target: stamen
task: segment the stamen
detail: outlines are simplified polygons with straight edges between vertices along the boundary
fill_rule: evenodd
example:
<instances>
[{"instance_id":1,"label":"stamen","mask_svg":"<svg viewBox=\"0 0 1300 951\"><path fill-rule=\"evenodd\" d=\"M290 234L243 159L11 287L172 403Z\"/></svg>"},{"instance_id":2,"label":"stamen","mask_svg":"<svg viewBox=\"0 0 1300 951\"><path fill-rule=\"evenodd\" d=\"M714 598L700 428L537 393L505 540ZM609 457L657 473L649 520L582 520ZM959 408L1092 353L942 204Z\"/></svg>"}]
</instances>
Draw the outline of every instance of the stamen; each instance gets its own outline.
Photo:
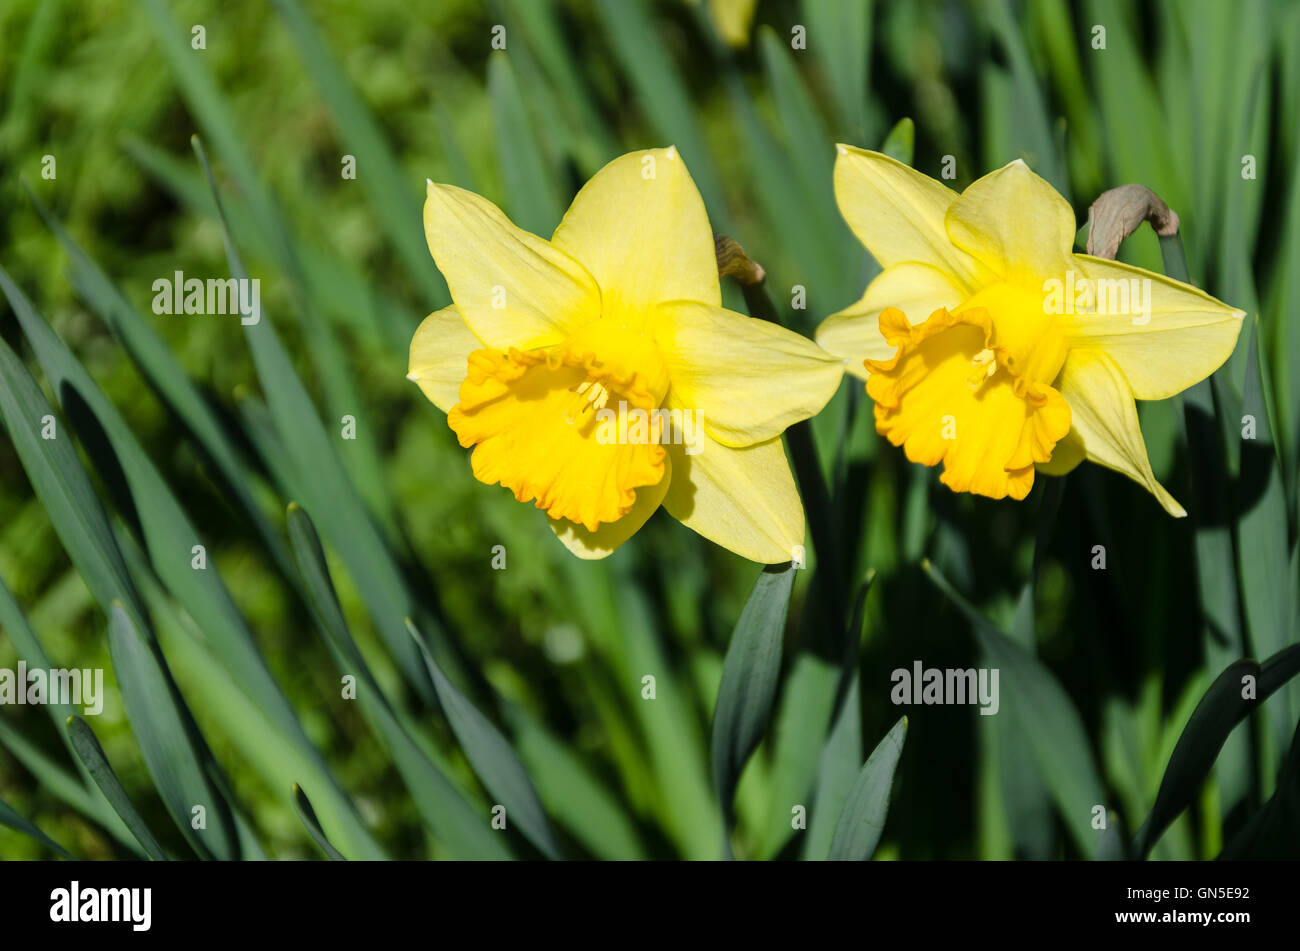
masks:
<instances>
[{"instance_id":1,"label":"stamen","mask_svg":"<svg viewBox=\"0 0 1300 951\"><path fill-rule=\"evenodd\" d=\"M974 371L966 379L967 385L973 390L978 389L984 382L993 377L997 370L997 365L994 352L988 348L984 348L975 355L970 364Z\"/></svg>"},{"instance_id":2,"label":"stamen","mask_svg":"<svg viewBox=\"0 0 1300 951\"><path fill-rule=\"evenodd\" d=\"M571 396L566 402L564 413L565 421L572 426L585 421L586 414L604 408L609 398L609 392L601 383L588 380L570 390Z\"/></svg>"}]
</instances>

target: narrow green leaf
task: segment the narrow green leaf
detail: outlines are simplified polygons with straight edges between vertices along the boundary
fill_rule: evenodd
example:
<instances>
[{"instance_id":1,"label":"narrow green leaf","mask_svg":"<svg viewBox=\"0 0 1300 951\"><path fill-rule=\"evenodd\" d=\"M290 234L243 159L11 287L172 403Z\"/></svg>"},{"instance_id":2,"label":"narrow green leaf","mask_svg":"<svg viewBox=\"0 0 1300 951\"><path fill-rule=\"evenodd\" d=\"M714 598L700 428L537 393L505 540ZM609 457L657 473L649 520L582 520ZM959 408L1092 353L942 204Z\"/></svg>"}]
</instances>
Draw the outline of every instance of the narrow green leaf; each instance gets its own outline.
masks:
<instances>
[{"instance_id":1,"label":"narrow green leaf","mask_svg":"<svg viewBox=\"0 0 1300 951\"><path fill-rule=\"evenodd\" d=\"M1300 671L1300 645L1292 645L1260 665L1252 660L1238 660L1224 669L1205 692L1179 738L1166 767L1154 806L1137 834L1137 854L1144 858L1169 825L1197 796L1233 729L1254 709ZM1247 676L1255 682L1255 696L1245 698Z\"/></svg>"},{"instance_id":2,"label":"narrow green leaf","mask_svg":"<svg viewBox=\"0 0 1300 951\"><path fill-rule=\"evenodd\" d=\"M745 764L759 744L767 725L776 691L787 615L796 569L789 565L765 567L759 576L734 629L726 655L714 713L712 729L712 754L715 787L725 816L730 816L735 789Z\"/></svg>"},{"instance_id":3,"label":"narrow green leaf","mask_svg":"<svg viewBox=\"0 0 1300 951\"><path fill-rule=\"evenodd\" d=\"M855 672L840 710L822 751L808 829L802 854L804 859L821 859L828 856L838 822L846 807L855 785L862 760L862 738L860 690L860 678Z\"/></svg>"},{"instance_id":4,"label":"narrow green leaf","mask_svg":"<svg viewBox=\"0 0 1300 951\"><path fill-rule=\"evenodd\" d=\"M1091 825L1094 807L1105 804L1104 789L1079 715L1068 695L1047 668L985 618L926 560L921 564L932 582L967 616L991 667L999 671L1000 715L1010 715L1029 744L1041 776L1048 787L1071 834L1083 855L1094 855L1097 836Z\"/></svg>"},{"instance_id":5,"label":"narrow green leaf","mask_svg":"<svg viewBox=\"0 0 1300 951\"><path fill-rule=\"evenodd\" d=\"M554 186L555 178L538 143L519 83L511 65L511 56L498 50L488 60L488 88L491 99L498 158L502 171L512 220L522 228L549 239L560 219L562 207Z\"/></svg>"},{"instance_id":6,"label":"narrow green leaf","mask_svg":"<svg viewBox=\"0 0 1300 951\"><path fill-rule=\"evenodd\" d=\"M1274 794L1259 812L1255 814L1218 858L1226 860L1292 860L1300 858L1300 726L1298 726Z\"/></svg>"},{"instance_id":7,"label":"narrow green leaf","mask_svg":"<svg viewBox=\"0 0 1300 951\"><path fill-rule=\"evenodd\" d=\"M1253 650L1260 656L1272 656L1293 640L1292 613L1297 593L1297 579L1289 569L1288 508L1280 463L1274 450L1273 425L1263 380L1264 342L1259 333L1259 317L1253 319L1242 410L1254 423L1254 439L1242 439L1241 475L1235 486L1238 494L1238 557L1242 600ZM1286 750L1294 721L1286 691L1266 707L1275 750Z\"/></svg>"},{"instance_id":8,"label":"narrow green leaf","mask_svg":"<svg viewBox=\"0 0 1300 951\"><path fill-rule=\"evenodd\" d=\"M569 744L554 736L539 722L522 709L511 706L505 712L513 728L514 746L534 783L540 798L561 825L596 857L609 860L641 860L647 857L637 831L624 806L587 767Z\"/></svg>"},{"instance_id":9,"label":"narrow green leaf","mask_svg":"<svg viewBox=\"0 0 1300 951\"><path fill-rule=\"evenodd\" d=\"M201 857L228 860L239 857L237 834L229 805L210 779L206 763L211 759L155 647L146 641L123 606L118 602L111 609L108 627L109 646L126 713L152 779L178 828ZM199 815L205 820L197 829Z\"/></svg>"},{"instance_id":10,"label":"narrow green leaf","mask_svg":"<svg viewBox=\"0 0 1300 951\"><path fill-rule=\"evenodd\" d=\"M291 546L305 586L314 618L342 673L356 678L356 698L373 729L381 735L430 832L458 858L466 860L507 859L512 857L503 837L489 828L489 816L478 814L439 766L432 762L415 742L398 715L389 706L354 641L341 612L320 541L309 515L295 503L289 505L287 515Z\"/></svg>"},{"instance_id":11,"label":"narrow green leaf","mask_svg":"<svg viewBox=\"0 0 1300 951\"><path fill-rule=\"evenodd\" d=\"M347 72L329 49L319 31L297 0L272 0L285 23L288 32L333 116L349 153L356 156L359 170L358 179L377 211L378 225L387 231L389 240L433 309L449 299L442 279L434 265L423 236L420 210L423 197L423 184L420 178L406 175L374 116L348 79Z\"/></svg>"},{"instance_id":12,"label":"narrow green leaf","mask_svg":"<svg viewBox=\"0 0 1300 951\"><path fill-rule=\"evenodd\" d=\"M833 837L828 858L834 861L867 861L872 857L882 835L887 813L894 773L903 748L908 722L905 715L894 726L870 755L860 773L838 822Z\"/></svg>"},{"instance_id":13,"label":"narrow green leaf","mask_svg":"<svg viewBox=\"0 0 1300 951\"><path fill-rule=\"evenodd\" d=\"M103 319L140 369L215 464L224 486L252 521L264 545L287 576L293 576L292 567L282 540L253 498L248 486L253 477L210 405L171 353L167 345L97 264L77 245L34 193L28 190L29 198L63 247L69 259L72 283L94 311Z\"/></svg>"},{"instance_id":14,"label":"narrow green leaf","mask_svg":"<svg viewBox=\"0 0 1300 951\"><path fill-rule=\"evenodd\" d=\"M333 861L343 861L347 860L330 844L321 827L310 801L299 785L295 783L292 788L293 803L295 811L314 840L328 858Z\"/></svg>"},{"instance_id":15,"label":"narrow green leaf","mask_svg":"<svg viewBox=\"0 0 1300 951\"><path fill-rule=\"evenodd\" d=\"M94 733L84 719L75 715L68 717L67 728L74 749L99 788L143 848L150 859L157 861L167 861L167 856L122 787Z\"/></svg>"},{"instance_id":16,"label":"narrow green leaf","mask_svg":"<svg viewBox=\"0 0 1300 951\"><path fill-rule=\"evenodd\" d=\"M801 25L807 25L806 41L809 50L819 61L837 108L839 117L838 139L853 142L866 142L868 135L866 107L868 96L867 91L868 57L872 47L871 36L872 2L843 2L839 0L803 0Z\"/></svg>"},{"instance_id":17,"label":"narrow green leaf","mask_svg":"<svg viewBox=\"0 0 1300 951\"><path fill-rule=\"evenodd\" d=\"M646 115L663 145L675 144L685 160L704 199L714 230L726 232L729 226L719 177L698 122L699 110L685 87L680 71L676 68L659 36L659 25L651 16L645 0L597 0L593 7L608 39L614 57L625 73L636 95L636 103Z\"/></svg>"},{"instance_id":18,"label":"narrow green leaf","mask_svg":"<svg viewBox=\"0 0 1300 951\"><path fill-rule=\"evenodd\" d=\"M504 736L456 687L441 671L414 624L408 619L407 630L421 651L430 673L439 701L451 727L468 759L486 788L505 808L508 821L516 821L524 834L546 857L556 861L560 856L547 817L528 774Z\"/></svg>"},{"instance_id":19,"label":"narrow green leaf","mask_svg":"<svg viewBox=\"0 0 1300 951\"><path fill-rule=\"evenodd\" d=\"M8 827L26 835L45 846L62 858L71 860L74 858L71 854L32 823L20 815L4 801L0 799L0 823Z\"/></svg>"},{"instance_id":20,"label":"narrow green leaf","mask_svg":"<svg viewBox=\"0 0 1300 951\"><path fill-rule=\"evenodd\" d=\"M416 649L405 633L404 618L418 613L414 598L403 580L403 574L362 504L306 388L297 373L269 316L263 313L260 322L243 326L271 415L300 480L297 486L313 511L318 512L327 536L335 545L362 594L380 634L407 681L427 700L432 700L431 686ZM229 232L221 199L201 142L195 137L192 142L207 176L220 213L231 275L239 281L249 278Z\"/></svg>"}]
</instances>

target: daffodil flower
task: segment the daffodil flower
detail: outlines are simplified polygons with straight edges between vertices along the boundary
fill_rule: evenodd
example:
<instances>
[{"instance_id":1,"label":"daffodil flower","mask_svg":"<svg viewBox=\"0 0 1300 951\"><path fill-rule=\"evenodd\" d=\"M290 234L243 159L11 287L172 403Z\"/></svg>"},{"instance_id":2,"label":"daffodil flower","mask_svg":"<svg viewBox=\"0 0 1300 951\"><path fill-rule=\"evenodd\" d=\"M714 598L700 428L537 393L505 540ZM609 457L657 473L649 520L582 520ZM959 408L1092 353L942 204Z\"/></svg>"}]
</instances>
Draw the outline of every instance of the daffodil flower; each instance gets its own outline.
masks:
<instances>
[{"instance_id":1,"label":"daffodil flower","mask_svg":"<svg viewBox=\"0 0 1300 951\"><path fill-rule=\"evenodd\" d=\"M583 187L549 241L517 228L493 203L457 187L429 183L423 216L429 248L450 289L453 304L426 317L411 342L409 376L447 416L480 481L510 488L518 501L535 501L562 542L581 558L603 558L633 534L659 506L701 535L753 561L776 564L794 559L804 539L804 514L779 436L788 426L818 412L836 391L843 364L801 335L722 308L713 236L702 200L678 152L672 148L626 154L608 164Z\"/></svg>"},{"instance_id":2,"label":"daffodil flower","mask_svg":"<svg viewBox=\"0 0 1300 951\"><path fill-rule=\"evenodd\" d=\"M998 498L1025 498L1038 471L1063 475L1085 458L1122 473L1146 487L1172 516L1187 513L1152 475L1134 401L1166 399L1205 379L1229 358L1245 314L1186 284L1125 264L1073 252L1076 223L1069 203L1019 160L979 179L960 193L880 153L840 146L833 178L838 204L850 227L883 268L857 303L823 321L815 337L825 350L847 359L847 370L866 380L878 430L915 462L945 466L941 480L952 489Z\"/></svg>"}]
</instances>

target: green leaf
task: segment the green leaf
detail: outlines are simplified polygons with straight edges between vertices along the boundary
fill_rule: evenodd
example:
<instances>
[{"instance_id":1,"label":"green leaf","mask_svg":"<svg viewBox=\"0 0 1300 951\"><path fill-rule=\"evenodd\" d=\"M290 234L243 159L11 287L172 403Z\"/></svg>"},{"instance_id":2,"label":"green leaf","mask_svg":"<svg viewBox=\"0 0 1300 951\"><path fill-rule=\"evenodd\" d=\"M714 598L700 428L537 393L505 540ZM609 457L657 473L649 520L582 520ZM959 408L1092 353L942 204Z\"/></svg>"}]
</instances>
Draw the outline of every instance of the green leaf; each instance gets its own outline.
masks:
<instances>
[{"instance_id":1,"label":"green leaf","mask_svg":"<svg viewBox=\"0 0 1300 951\"><path fill-rule=\"evenodd\" d=\"M310 801L299 785L295 783L292 788L293 803L295 811L314 840L328 858L333 861L343 861L347 860L330 844L321 827Z\"/></svg>"},{"instance_id":2,"label":"green leaf","mask_svg":"<svg viewBox=\"0 0 1300 951\"><path fill-rule=\"evenodd\" d=\"M759 576L734 629L726 655L713 718L712 733L712 751L714 782L724 814L730 817L735 789L746 762L760 743L769 719L778 681L787 614L796 570L791 563L783 566L767 566Z\"/></svg>"},{"instance_id":3,"label":"green leaf","mask_svg":"<svg viewBox=\"0 0 1300 951\"><path fill-rule=\"evenodd\" d=\"M293 574L287 551L280 537L254 499L248 487L253 477L210 405L176 360L163 340L91 258L77 245L34 193L28 190L29 198L63 247L69 259L72 283L94 311L98 313L165 401L170 411L176 414L215 464L224 486L252 521L264 545L288 577Z\"/></svg>"},{"instance_id":4,"label":"green leaf","mask_svg":"<svg viewBox=\"0 0 1300 951\"><path fill-rule=\"evenodd\" d=\"M860 773L838 822L833 837L828 858L834 861L868 861L874 853L881 837L886 819L893 776L903 748L908 722L905 715L894 726L870 755Z\"/></svg>"},{"instance_id":5,"label":"green leaf","mask_svg":"<svg viewBox=\"0 0 1300 951\"><path fill-rule=\"evenodd\" d=\"M1273 425L1262 374L1266 365L1258 317L1253 318L1242 411L1254 419L1255 439L1242 439L1241 474L1236 486L1240 516L1238 527L1238 557L1242 600L1253 650L1264 656L1276 654L1294 638L1291 629L1293 607L1297 593L1297 579L1289 569L1288 508L1280 463L1274 450ZM1294 721L1286 691L1266 707L1275 750L1286 750Z\"/></svg>"},{"instance_id":6,"label":"green leaf","mask_svg":"<svg viewBox=\"0 0 1300 951\"><path fill-rule=\"evenodd\" d=\"M386 231L390 243L400 256L410 275L415 279L432 310L449 299L443 282L428 252L421 225L422 179L406 174L371 111L348 80L347 72L329 49L319 31L297 0L272 0L285 23L288 32L333 116L349 153L357 157L358 179L376 210L378 226ZM146 0L152 5L161 0Z\"/></svg>"},{"instance_id":7,"label":"green leaf","mask_svg":"<svg viewBox=\"0 0 1300 951\"><path fill-rule=\"evenodd\" d=\"M206 767L211 759L154 645L147 643L124 607L118 602L111 609L108 627L109 646L124 706L143 758L161 798L183 835L201 857L228 860L239 857L236 828L229 804L210 780ZM206 827L194 829L195 807L202 807Z\"/></svg>"},{"instance_id":8,"label":"green leaf","mask_svg":"<svg viewBox=\"0 0 1300 951\"><path fill-rule=\"evenodd\" d=\"M533 780L539 795L559 823L594 855L601 859L625 861L646 859L646 853L635 826L629 818L623 805L586 766L570 744L554 736L539 722L522 709L513 706L507 708L506 715L513 727L514 747Z\"/></svg>"},{"instance_id":9,"label":"green leaf","mask_svg":"<svg viewBox=\"0 0 1300 951\"><path fill-rule=\"evenodd\" d=\"M804 859L822 859L828 856L838 822L846 807L856 783L862 759L862 735L860 695L860 676L855 672L844 701L822 751L808 829L802 854Z\"/></svg>"},{"instance_id":10,"label":"green leaf","mask_svg":"<svg viewBox=\"0 0 1300 951\"><path fill-rule=\"evenodd\" d=\"M1259 812L1253 817L1218 857L1222 860L1272 860L1300 858L1300 727L1298 727L1274 794Z\"/></svg>"},{"instance_id":11,"label":"green leaf","mask_svg":"<svg viewBox=\"0 0 1300 951\"><path fill-rule=\"evenodd\" d=\"M909 165L913 162L915 146L915 128L912 118L904 117L897 122L888 134L881 146L880 151L902 163Z\"/></svg>"},{"instance_id":12,"label":"green leaf","mask_svg":"<svg viewBox=\"0 0 1300 951\"><path fill-rule=\"evenodd\" d=\"M506 810L507 821L516 821L524 835L548 858L555 860L561 857L547 817L528 774L504 736L459 690L441 671L414 625L408 618L407 629L422 653L435 687L439 701L455 736L483 784Z\"/></svg>"},{"instance_id":13,"label":"green leaf","mask_svg":"<svg viewBox=\"0 0 1300 951\"><path fill-rule=\"evenodd\" d=\"M806 25L808 49L819 61L839 114L839 129L836 134L841 141L866 142L868 134L865 106L868 98L867 84L868 58L872 46L871 37L872 4L868 2L843 2L839 0L803 0L801 24Z\"/></svg>"},{"instance_id":14,"label":"green leaf","mask_svg":"<svg viewBox=\"0 0 1300 951\"><path fill-rule=\"evenodd\" d=\"M554 186L555 178L538 143L510 57L507 53L500 51L490 54L488 61L488 87L492 104L493 124L511 217L518 226L548 239L560 220L561 206Z\"/></svg>"},{"instance_id":15,"label":"green leaf","mask_svg":"<svg viewBox=\"0 0 1300 951\"><path fill-rule=\"evenodd\" d=\"M403 580L403 574L362 504L302 380L298 376L269 315L263 314L260 322L243 326L270 412L283 445L300 480L296 486L312 510L319 513L326 536L332 541L357 585L385 643L409 683L427 700L432 700L431 686L417 650L405 633L404 618L418 613L416 601ZM201 143L196 137L192 141L206 173L221 216L231 276L241 281L249 279L226 223L222 201Z\"/></svg>"},{"instance_id":16,"label":"green leaf","mask_svg":"<svg viewBox=\"0 0 1300 951\"><path fill-rule=\"evenodd\" d=\"M1096 834L1091 825L1094 806L1106 804L1103 788L1082 722L1068 695L1047 668L978 612L928 560L921 563L932 582L967 616L990 666L999 670L1000 715L1011 715L1031 749L1040 775L1048 787L1066 825L1082 854L1093 855L1096 848Z\"/></svg>"},{"instance_id":17,"label":"green leaf","mask_svg":"<svg viewBox=\"0 0 1300 951\"><path fill-rule=\"evenodd\" d=\"M107 520L69 438L57 436L59 424L38 386L7 345L0 339L0 413L35 490L69 554L102 609L109 615L109 645L125 707L146 763L173 820L202 857L232 858L236 848L227 803L210 784L202 765L209 757L156 649L139 596L128 575ZM203 804L208 814L208 828L196 831L191 826L191 808ZM0 286L11 301L25 303L25 299L1 269ZM56 438L41 438L47 424L55 426Z\"/></svg>"},{"instance_id":18,"label":"green leaf","mask_svg":"<svg viewBox=\"0 0 1300 951\"><path fill-rule=\"evenodd\" d=\"M231 756L257 774L269 789L286 788L306 776L318 788L317 805L323 828L347 855L362 860L381 860L389 857L362 822L348 798L338 787L314 747L294 741L259 705L250 702L244 686L214 653L210 642L190 615L180 609L154 578L142 551L119 522L117 534L118 543L152 617L161 648L190 706L200 715L206 711L213 730L219 730L233 748Z\"/></svg>"},{"instance_id":19,"label":"green leaf","mask_svg":"<svg viewBox=\"0 0 1300 951\"><path fill-rule=\"evenodd\" d=\"M303 732L292 709L266 667L252 635L214 565L198 571L192 567L192 548L205 542L115 406L25 298L16 293L12 301L20 323L62 405L73 399L79 411L89 411L115 457L101 460L105 471L118 464L125 478L153 568L191 616L200 620L209 643L246 695L269 717L274 727L318 763L317 778L325 766ZM85 439L93 458L98 440ZM351 816L356 831L364 834L358 818Z\"/></svg>"},{"instance_id":20,"label":"green leaf","mask_svg":"<svg viewBox=\"0 0 1300 951\"><path fill-rule=\"evenodd\" d=\"M20 815L1 799L0 802L0 823L28 836L45 846L62 858L71 860L75 858L71 854L32 823Z\"/></svg>"},{"instance_id":21,"label":"green leaf","mask_svg":"<svg viewBox=\"0 0 1300 951\"><path fill-rule=\"evenodd\" d=\"M0 415L40 502L92 595L105 611L118 598L129 605L137 618L145 616L114 540L108 522L68 435L28 371L5 342L0 338ZM26 304L26 299L0 268L0 288L16 310Z\"/></svg>"},{"instance_id":22,"label":"green leaf","mask_svg":"<svg viewBox=\"0 0 1300 951\"><path fill-rule=\"evenodd\" d=\"M1300 671L1300 645L1292 645L1261 665L1252 660L1239 660L1225 668L1205 692L1179 738L1163 775L1154 806L1138 832L1137 852L1140 857L1145 857L1169 825L1198 795L1230 734L1249 713ZM1254 678L1256 697L1248 699L1243 697L1244 677Z\"/></svg>"},{"instance_id":23,"label":"green leaf","mask_svg":"<svg viewBox=\"0 0 1300 951\"><path fill-rule=\"evenodd\" d=\"M84 719L74 715L67 718L67 727L71 742L78 756L103 794L143 848L150 859L157 861L167 861L167 856L122 787L94 733Z\"/></svg>"},{"instance_id":24,"label":"green leaf","mask_svg":"<svg viewBox=\"0 0 1300 951\"><path fill-rule=\"evenodd\" d=\"M11 751L38 779L45 786L84 815L100 823L113 835L134 851L138 850L130 832L103 797L94 793L83 783L90 778L83 765L77 764L83 780L79 782L46 756L44 752L21 737L5 721L0 721L0 741L11 747ZM29 668L50 669L54 668L8 585L0 577L0 627L12 640L20 657L26 661ZM78 711L73 705L50 701L43 706L57 728ZM75 762L75 750L67 733L59 728L59 734Z\"/></svg>"},{"instance_id":25,"label":"green leaf","mask_svg":"<svg viewBox=\"0 0 1300 951\"><path fill-rule=\"evenodd\" d=\"M296 503L291 503L287 513L291 546L305 585L314 619L342 672L356 678L356 697L367 720L384 741L423 818L433 835L458 858L466 860L508 859L512 856L502 837L490 829L488 816L477 813L440 767L425 756L395 711L390 708L347 628L325 561L324 552L310 516Z\"/></svg>"},{"instance_id":26,"label":"green leaf","mask_svg":"<svg viewBox=\"0 0 1300 951\"><path fill-rule=\"evenodd\" d=\"M680 71L673 64L659 34L659 26L650 15L645 0L597 0L593 7L609 41L609 46L635 93L635 102L645 114L662 145L675 144L685 160L702 195L715 231L726 232L729 226L719 177L698 122L699 110L686 88Z\"/></svg>"}]
</instances>

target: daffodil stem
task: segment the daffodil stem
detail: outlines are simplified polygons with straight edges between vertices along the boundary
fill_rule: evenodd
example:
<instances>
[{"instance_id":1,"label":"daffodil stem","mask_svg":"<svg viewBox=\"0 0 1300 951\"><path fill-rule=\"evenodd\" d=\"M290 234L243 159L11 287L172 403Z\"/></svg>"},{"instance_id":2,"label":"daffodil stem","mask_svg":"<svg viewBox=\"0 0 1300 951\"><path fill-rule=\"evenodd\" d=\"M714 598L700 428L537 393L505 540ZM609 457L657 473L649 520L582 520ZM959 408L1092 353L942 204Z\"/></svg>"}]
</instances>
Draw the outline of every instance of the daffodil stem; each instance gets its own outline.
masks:
<instances>
[{"instance_id":1,"label":"daffodil stem","mask_svg":"<svg viewBox=\"0 0 1300 951\"><path fill-rule=\"evenodd\" d=\"M1159 241L1164 271L1168 277L1186 283L1190 283L1188 267L1180 235L1175 233L1169 236L1160 236Z\"/></svg>"}]
</instances>

